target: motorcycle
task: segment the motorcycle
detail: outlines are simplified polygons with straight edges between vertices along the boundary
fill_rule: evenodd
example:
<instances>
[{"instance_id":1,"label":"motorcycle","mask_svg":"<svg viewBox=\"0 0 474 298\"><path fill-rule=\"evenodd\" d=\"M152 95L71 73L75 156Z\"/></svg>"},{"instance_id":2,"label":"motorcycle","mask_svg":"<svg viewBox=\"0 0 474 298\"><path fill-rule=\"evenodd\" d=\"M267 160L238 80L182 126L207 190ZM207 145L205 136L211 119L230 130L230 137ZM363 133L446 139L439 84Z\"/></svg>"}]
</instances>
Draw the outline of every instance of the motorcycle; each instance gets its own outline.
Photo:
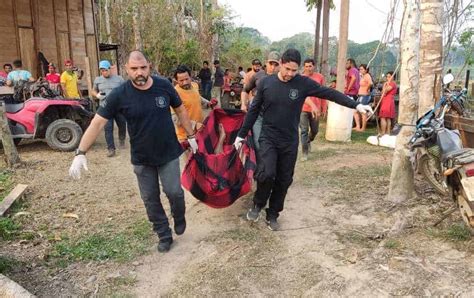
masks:
<instances>
[{"instance_id":1,"label":"motorcycle","mask_svg":"<svg viewBox=\"0 0 474 298\"><path fill-rule=\"evenodd\" d=\"M463 148L460 136L459 131L455 130L450 130L444 127L444 117L447 112L451 110L461 115L464 115L467 89L464 89L459 92L455 92L445 89L444 95L431 111L429 111L417 121L415 133L409 141L408 146L414 157L414 166L426 179L440 194L449 196L457 203L462 217L469 228L474 232L474 149L467 148ZM454 80L453 75L449 74L442 79L445 86Z\"/></svg>"}]
</instances>

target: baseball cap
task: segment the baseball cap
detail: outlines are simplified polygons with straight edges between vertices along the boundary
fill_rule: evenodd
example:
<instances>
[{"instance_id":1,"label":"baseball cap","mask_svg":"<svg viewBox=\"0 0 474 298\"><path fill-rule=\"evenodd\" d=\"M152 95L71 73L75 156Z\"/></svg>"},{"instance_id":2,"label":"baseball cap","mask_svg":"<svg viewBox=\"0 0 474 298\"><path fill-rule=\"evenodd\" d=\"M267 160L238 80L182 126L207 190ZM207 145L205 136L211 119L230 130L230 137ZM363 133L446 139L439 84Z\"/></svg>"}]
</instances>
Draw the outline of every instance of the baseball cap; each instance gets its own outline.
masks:
<instances>
[{"instance_id":1,"label":"baseball cap","mask_svg":"<svg viewBox=\"0 0 474 298\"><path fill-rule=\"evenodd\" d=\"M252 61L252 65L262 65L261 61L258 59L253 59Z\"/></svg>"},{"instance_id":2,"label":"baseball cap","mask_svg":"<svg viewBox=\"0 0 474 298\"><path fill-rule=\"evenodd\" d=\"M280 63L280 58L281 58L279 53L275 51L273 51L269 53L267 57L267 61L269 62L273 62Z\"/></svg>"},{"instance_id":3,"label":"baseball cap","mask_svg":"<svg viewBox=\"0 0 474 298\"><path fill-rule=\"evenodd\" d=\"M100 61L99 65L99 69L110 69L111 67L111 65L109 61L107 60L103 60L101 61Z\"/></svg>"}]
</instances>

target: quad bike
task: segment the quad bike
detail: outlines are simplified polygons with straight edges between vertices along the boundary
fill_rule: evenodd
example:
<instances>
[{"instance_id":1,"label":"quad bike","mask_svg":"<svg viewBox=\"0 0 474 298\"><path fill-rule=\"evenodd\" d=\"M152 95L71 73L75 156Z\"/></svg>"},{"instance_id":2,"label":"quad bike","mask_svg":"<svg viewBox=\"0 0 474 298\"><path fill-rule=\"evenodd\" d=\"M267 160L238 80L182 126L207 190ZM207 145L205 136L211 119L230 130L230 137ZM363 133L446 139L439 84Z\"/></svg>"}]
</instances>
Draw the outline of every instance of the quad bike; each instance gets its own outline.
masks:
<instances>
[{"instance_id":1,"label":"quad bike","mask_svg":"<svg viewBox=\"0 0 474 298\"><path fill-rule=\"evenodd\" d=\"M450 130L444 127L444 118L447 111L454 111L462 116L465 110L465 101L467 89L455 93L445 88L444 95L431 111L429 111L418 120L416 126L416 130L409 142L408 145L414 157L414 168L423 175L428 182L442 195L447 195L453 199L458 205L461 215L467 226L474 232L474 149L467 148L463 148L461 139L458 131L454 130ZM445 85L450 83L454 78L450 73L442 79Z\"/></svg>"},{"instance_id":2,"label":"quad bike","mask_svg":"<svg viewBox=\"0 0 474 298\"><path fill-rule=\"evenodd\" d=\"M243 85L239 82L233 82L230 87L230 91L225 91L222 98L222 108L231 108L240 109L241 105L241 93L243 89Z\"/></svg>"},{"instance_id":3,"label":"quad bike","mask_svg":"<svg viewBox=\"0 0 474 298\"><path fill-rule=\"evenodd\" d=\"M93 116L94 115L83 106L83 101L68 99L64 99L51 90L46 82L34 82L38 84L28 84L24 83L22 87L16 87L14 93L9 87L0 87L0 103L4 102L5 112L7 118L14 143L18 145L22 139L45 139L48 145L55 150L66 151L71 151L77 148L81 139L83 133L88 126ZM21 100L24 97L25 101Z\"/></svg>"}]
</instances>

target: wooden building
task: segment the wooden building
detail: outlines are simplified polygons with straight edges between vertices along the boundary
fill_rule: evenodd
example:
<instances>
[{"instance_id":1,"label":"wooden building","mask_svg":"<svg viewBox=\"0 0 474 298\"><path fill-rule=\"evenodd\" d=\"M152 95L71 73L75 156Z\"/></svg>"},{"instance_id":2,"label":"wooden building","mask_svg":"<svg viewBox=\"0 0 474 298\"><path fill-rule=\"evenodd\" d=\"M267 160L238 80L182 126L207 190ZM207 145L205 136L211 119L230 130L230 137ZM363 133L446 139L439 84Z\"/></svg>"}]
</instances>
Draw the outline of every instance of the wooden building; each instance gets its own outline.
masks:
<instances>
[{"instance_id":1,"label":"wooden building","mask_svg":"<svg viewBox=\"0 0 474 298\"><path fill-rule=\"evenodd\" d=\"M35 78L41 75L41 69L39 56L41 52L48 61L54 63L58 68L58 72L63 72L64 59L72 59L76 65L87 73L85 78L98 76L98 46L94 16L94 7L93 0L0 0L0 64L10 63L17 58L22 60L24 68L30 71ZM83 78L80 83L82 87L87 88L87 80Z\"/></svg>"}]
</instances>

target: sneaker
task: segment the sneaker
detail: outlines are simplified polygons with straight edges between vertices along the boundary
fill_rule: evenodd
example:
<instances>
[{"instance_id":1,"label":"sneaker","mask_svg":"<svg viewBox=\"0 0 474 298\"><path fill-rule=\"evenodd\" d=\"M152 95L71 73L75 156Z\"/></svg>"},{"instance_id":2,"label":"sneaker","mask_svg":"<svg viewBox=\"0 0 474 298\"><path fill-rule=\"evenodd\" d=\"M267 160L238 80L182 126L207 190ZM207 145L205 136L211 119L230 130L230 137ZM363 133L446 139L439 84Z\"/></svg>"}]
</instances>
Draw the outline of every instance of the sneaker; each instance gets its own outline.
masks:
<instances>
[{"instance_id":1,"label":"sneaker","mask_svg":"<svg viewBox=\"0 0 474 298\"><path fill-rule=\"evenodd\" d=\"M257 222L259 220L261 208L254 204L254 206L248 211L246 216L249 221L252 221Z\"/></svg>"},{"instance_id":2,"label":"sneaker","mask_svg":"<svg viewBox=\"0 0 474 298\"><path fill-rule=\"evenodd\" d=\"M266 220L267 224L267 226L270 230L274 231L278 231L280 228L280 227L279 223L278 223L276 218L271 218L273 219L268 219Z\"/></svg>"},{"instance_id":3,"label":"sneaker","mask_svg":"<svg viewBox=\"0 0 474 298\"><path fill-rule=\"evenodd\" d=\"M157 249L160 252L164 253L169 251L171 247L172 242L173 244L173 239L171 238L166 238L164 239L160 239Z\"/></svg>"},{"instance_id":4,"label":"sneaker","mask_svg":"<svg viewBox=\"0 0 474 298\"><path fill-rule=\"evenodd\" d=\"M303 153L303 154L300 160L303 162L308 160L308 154L307 153Z\"/></svg>"},{"instance_id":5,"label":"sneaker","mask_svg":"<svg viewBox=\"0 0 474 298\"><path fill-rule=\"evenodd\" d=\"M178 221L175 220L174 225L174 230L177 235L181 235L185 232L186 226L186 221L187 220L183 219Z\"/></svg>"},{"instance_id":6,"label":"sneaker","mask_svg":"<svg viewBox=\"0 0 474 298\"><path fill-rule=\"evenodd\" d=\"M121 149L125 149L125 140L119 140L119 148Z\"/></svg>"},{"instance_id":7,"label":"sneaker","mask_svg":"<svg viewBox=\"0 0 474 298\"><path fill-rule=\"evenodd\" d=\"M107 157L111 157L115 156L115 149L108 149Z\"/></svg>"}]
</instances>

